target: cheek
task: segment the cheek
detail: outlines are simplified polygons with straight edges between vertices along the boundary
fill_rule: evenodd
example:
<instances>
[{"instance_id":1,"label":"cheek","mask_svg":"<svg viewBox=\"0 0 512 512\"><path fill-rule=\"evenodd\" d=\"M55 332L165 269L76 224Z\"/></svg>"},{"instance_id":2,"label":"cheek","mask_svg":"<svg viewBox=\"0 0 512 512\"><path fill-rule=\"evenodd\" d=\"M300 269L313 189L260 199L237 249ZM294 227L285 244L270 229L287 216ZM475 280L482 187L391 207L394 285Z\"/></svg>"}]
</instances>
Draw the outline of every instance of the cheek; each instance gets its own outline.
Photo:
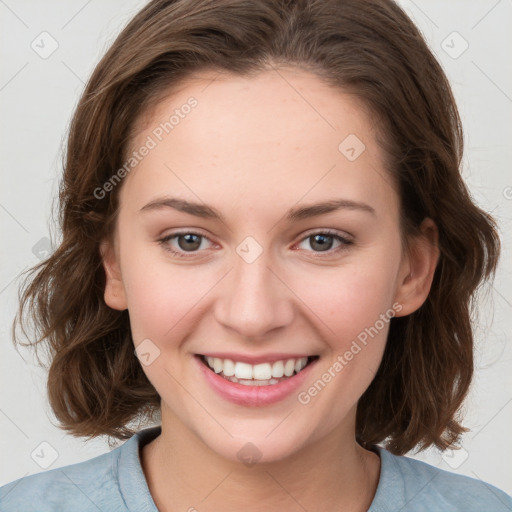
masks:
<instances>
[{"instance_id":1,"label":"cheek","mask_svg":"<svg viewBox=\"0 0 512 512\"><path fill-rule=\"evenodd\" d=\"M336 266L332 265L282 266L278 271L293 291L285 300L295 303L298 316L307 316L334 352L343 349L365 329L374 325L382 313L386 312L393 303L394 279L397 270L398 252L389 249L398 245L398 238L397 244L378 242L374 246L350 255ZM191 321L198 321L198 313L205 308L208 301L207 295L216 285L224 272L217 266L208 264L196 265L181 264L166 259L164 249L149 243L142 243L126 229L121 234L122 273L135 345L145 338L159 340L180 339L180 332L186 333Z\"/></svg>"},{"instance_id":2,"label":"cheek","mask_svg":"<svg viewBox=\"0 0 512 512\"><path fill-rule=\"evenodd\" d=\"M136 345L143 339L149 338L158 342L185 314L190 307L188 299L194 293L189 293L191 289L185 281L183 271L173 269L170 265L166 265L164 261L156 260L154 247L133 241L129 237L125 237L121 248L123 285L125 290L133 338Z\"/></svg>"},{"instance_id":3,"label":"cheek","mask_svg":"<svg viewBox=\"0 0 512 512\"><path fill-rule=\"evenodd\" d=\"M313 320L322 330L322 335L328 340L332 350L343 350L346 345L360 334L378 322L382 314L386 314L392 308L394 292L394 273L397 269L392 265L364 265L354 264L332 271L327 275L324 269L320 269L300 275L300 279L295 280L294 292L314 314ZM377 326L382 330L380 321Z\"/></svg>"},{"instance_id":4,"label":"cheek","mask_svg":"<svg viewBox=\"0 0 512 512\"><path fill-rule=\"evenodd\" d=\"M338 269L325 279L321 279L321 269L315 274L308 273L307 277L297 280L297 294L316 315L315 323L327 347L326 357L316 373L315 377L298 397L298 401L328 418L325 428L332 427L353 407L372 381L379 367L385 347L391 319L395 316L399 309L393 309L394 279L396 268L393 258L389 258L387 264L380 258L380 265L370 257L366 262L361 259L355 264Z\"/></svg>"},{"instance_id":5,"label":"cheek","mask_svg":"<svg viewBox=\"0 0 512 512\"><path fill-rule=\"evenodd\" d=\"M128 243L125 248L122 271L132 334L135 345L148 338L155 342L162 351L176 349L193 329L208 302L208 294L214 287L219 278L219 274L207 265L194 267L172 263L166 260L163 249L151 247L130 247Z\"/></svg>"},{"instance_id":6,"label":"cheek","mask_svg":"<svg viewBox=\"0 0 512 512\"><path fill-rule=\"evenodd\" d=\"M324 418L323 431L328 431L338 425L340 418L345 416L356 406L357 402L372 381L379 367L386 344L390 321L400 309L393 310L394 278L396 271L396 258L390 255L387 259L370 257L358 259L357 263L348 264L334 272L325 279L320 279L321 271L301 279L297 294L302 297L307 306L319 316L316 324L321 330L321 336L328 346L327 356L319 367L313 379L299 393L298 400L308 411Z\"/></svg>"},{"instance_id":7,"label":"cheek","mask_svg":"<svg viewBox=\"0 0 512 512\"><path fill-rule=\"evenodd\" d=\"M161 271L155 268L134 268L127 276L125 285L132 332L135 342L140 339L149 338L160 340L167 338L171 334L175 335L182 324L186 323L187 316L204 293L203 286L195 286L202 282L195 279L191 280L189 274L182 271L172 271L168 268Z\"/></svg>"}]
</instances>

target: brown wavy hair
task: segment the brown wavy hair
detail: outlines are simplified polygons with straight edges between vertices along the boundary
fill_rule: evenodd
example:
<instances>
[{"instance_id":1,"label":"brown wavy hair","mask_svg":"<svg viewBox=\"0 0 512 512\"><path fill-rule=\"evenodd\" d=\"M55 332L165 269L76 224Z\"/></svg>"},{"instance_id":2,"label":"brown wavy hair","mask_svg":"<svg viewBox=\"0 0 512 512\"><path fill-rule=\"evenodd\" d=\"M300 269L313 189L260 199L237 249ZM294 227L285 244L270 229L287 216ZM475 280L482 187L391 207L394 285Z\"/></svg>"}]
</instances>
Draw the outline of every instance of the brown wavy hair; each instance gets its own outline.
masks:
<instances>
[{"instance_id":1,"label":"brown wavy hair","mask_svg":"<svg viewBox=\"0 0 512 512\"><path fill-rule=\"evenodd\" d=\"M358 97L372 115L386 159L386 168L398 185L401 207L401 230L405 241L417 233L422 220L429 216L438 226L440 256L428 298L418 310L405 317L392 318L384 356L376 377L358 402L356 436L363 447L381 442L396 455L434 445L443 450L454 445L466 429L460 425L458 413L473 376L473 341L472 324L476 291L484 281L493 278L501 245L493 218L474 204L459 172L463 150L463 135L459 115L447 78L411 19L391 0L154 0L144 7L122 31L96 67L85 88L71 122L59 198L59 221L62 237L52 255L29 272L20 291L20 306L13 328L15 343L19 343L18 326L34 347L43 341L49 356L48 394L51 406L63 429L76 436L91 437L102 435L124 440L134 433L128 424L138 418L150 418L160 407L160 397L146 377L135 354L127 311L118 312L104 303L105 275L99 251L100 241L111 234L116 221L120 185L100 199L96 193L124 163L136 123L177 85L196 71L219 70L246 76L281 65L294 66L313 72L326 83ZM27 336L27 325L36 328Z\"/></svg>"}]
</instances>

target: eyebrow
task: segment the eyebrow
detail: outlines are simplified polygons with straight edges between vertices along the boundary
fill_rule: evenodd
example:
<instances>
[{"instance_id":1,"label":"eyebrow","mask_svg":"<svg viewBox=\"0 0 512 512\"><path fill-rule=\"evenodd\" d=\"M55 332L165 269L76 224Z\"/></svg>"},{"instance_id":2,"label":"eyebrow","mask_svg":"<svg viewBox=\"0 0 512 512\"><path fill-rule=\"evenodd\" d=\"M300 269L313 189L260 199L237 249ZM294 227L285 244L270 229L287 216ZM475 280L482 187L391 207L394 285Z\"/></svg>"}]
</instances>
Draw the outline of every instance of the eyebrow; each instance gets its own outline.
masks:
<instances>
[{"instance_id":1,"label":"eyebrow","mask_svg":"<svg viewBox=\"0 0 512 512\"><path fill-rule=\"evenodd\" d=\"M375 209L367 204L346 199L335 199L307 206L296 207L288 210L284 217L288 221L295 221L322 215L341 209L357 210L376 215ZM207 205L170 197L166 197L152 201L141 208L140 212L158 210L165 208L171 208L195 216L208 219L219 220L225 223L225 218L219 211L212 207Z\"/></svg>"}]
</instances>

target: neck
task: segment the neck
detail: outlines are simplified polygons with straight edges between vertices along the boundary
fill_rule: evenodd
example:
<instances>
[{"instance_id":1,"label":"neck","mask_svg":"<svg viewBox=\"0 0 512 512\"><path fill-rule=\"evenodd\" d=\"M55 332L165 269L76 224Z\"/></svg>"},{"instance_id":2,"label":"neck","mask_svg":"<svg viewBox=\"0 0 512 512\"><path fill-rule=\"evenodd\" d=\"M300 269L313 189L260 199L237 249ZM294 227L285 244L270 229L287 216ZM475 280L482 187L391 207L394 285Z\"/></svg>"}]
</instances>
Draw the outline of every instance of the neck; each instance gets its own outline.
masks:
<instances>
[{"instance_id":1,"label":"neck","mask_svg":"<svg viewBox=\"0 0 512 512\"><path fill-rule=\"evenodd\" d=\"M342 510L347 512L367 511L370 506L378 484L380 469L380 460L377 454L364 449L356 443L353 435L354 429L342 428L334 430L327 436L302 448L287 458L273 462L257 463L251 466L225 459L210 449L192 432L167 410L162 402L162 433L155 440L143 447L141 454L142 465L151 494L160 512L170 512L178 510L209 512L260 511L263 505L266 511L296 511L311 510L322 511Z\"/></svg>"}]
</instances>

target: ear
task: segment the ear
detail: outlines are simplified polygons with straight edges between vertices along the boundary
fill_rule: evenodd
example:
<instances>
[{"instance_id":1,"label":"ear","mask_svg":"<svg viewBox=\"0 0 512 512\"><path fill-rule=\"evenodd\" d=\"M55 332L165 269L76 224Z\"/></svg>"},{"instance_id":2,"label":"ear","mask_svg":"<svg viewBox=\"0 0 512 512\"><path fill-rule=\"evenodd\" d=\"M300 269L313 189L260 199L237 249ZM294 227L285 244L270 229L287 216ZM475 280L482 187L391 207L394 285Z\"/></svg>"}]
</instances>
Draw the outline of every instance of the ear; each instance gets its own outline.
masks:
<instances>
[{"instance_id":1,"label":"ear","mask_svg":"<svg viewBox=\"0 0 512 512\"><path fill-rule=\"evenodd\" d=\"M122 280L119 263L114 245L111 241L104 240L100 244L100 252L106 276L106 281L104 295L104 299L106 304L113 309L122 311L127 309L127 304L124 287Z\"/></svg>"},{"instance_id":2,"label":"ear","mask_svg":"<svg viewBox=\"0 0 512 512\"><path fill-rule=\"evenodd\" d=\"M430 291L440 252L438 246L438 229L434 222L429 218L425 218L420 227L420 234L411 241L406 255L403 259L399 273L398 285L395 296L395 301L402 305L402 309L395 316L405 316L412 313L421 307L427 298Z\"/></svg>"}]
</instances>

